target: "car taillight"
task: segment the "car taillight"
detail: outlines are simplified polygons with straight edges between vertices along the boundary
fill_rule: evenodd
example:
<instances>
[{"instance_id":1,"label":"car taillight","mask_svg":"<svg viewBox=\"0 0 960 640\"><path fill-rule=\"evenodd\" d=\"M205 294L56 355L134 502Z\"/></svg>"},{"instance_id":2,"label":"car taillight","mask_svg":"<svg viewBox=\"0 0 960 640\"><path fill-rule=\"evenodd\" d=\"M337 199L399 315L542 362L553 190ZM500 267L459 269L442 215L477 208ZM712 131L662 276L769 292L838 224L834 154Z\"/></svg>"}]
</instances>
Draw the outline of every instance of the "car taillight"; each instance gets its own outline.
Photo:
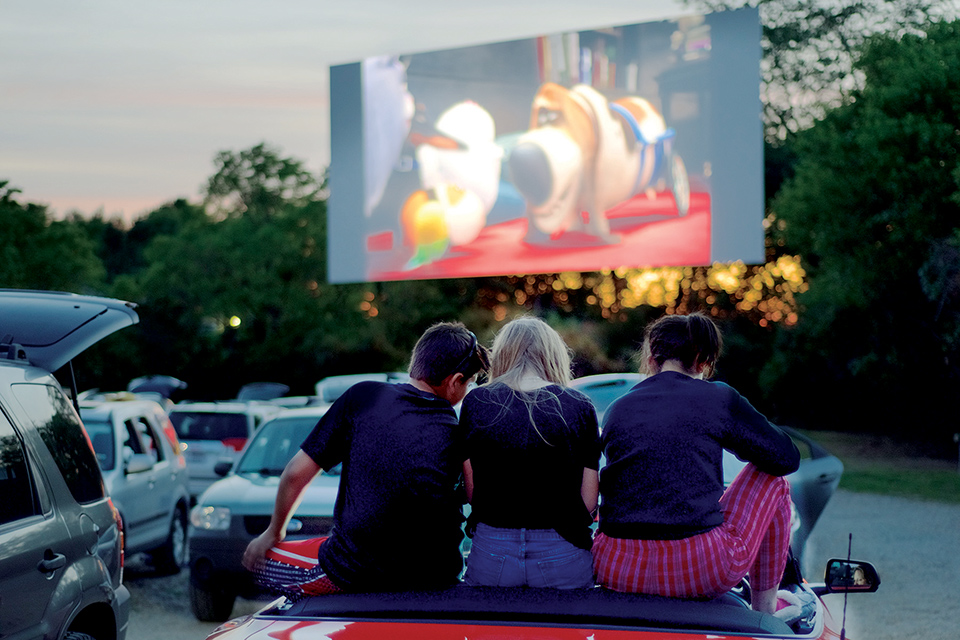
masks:
<instances>
[{"instance_id":1,"label":"car taillight","mask_svg":"<svg viewBox=\"0 0 960 640\"><path fill-rule=\"evenodd\" d=\"M110 506L118 531L119 545L120 580L122 583L122 576L125 563L125 537L122 519L118 510L113 503L111 498L107 497L107 501Z\"/></svg>"},{"instance_id":2,"label":"car taillight","mask_svg":"<svg viewBox=\"0 0 960 640\"><path fill-rule=\"evenodd\" d=\"M170 421L167 421L163 428L164 432L175 452L179 452L183 449L175 429Z\"/></svg>"},{"instance_id":3,"label":"car taillight","mask_svg":"<svg viewBox=\"0 0 960 640\"><path fill-rule=\"evenodd\" d=\"M226 438L221 441L223 445L232 449L238 452L242 450L246 442L246 438Z\"/></svg>"}]
</instances>

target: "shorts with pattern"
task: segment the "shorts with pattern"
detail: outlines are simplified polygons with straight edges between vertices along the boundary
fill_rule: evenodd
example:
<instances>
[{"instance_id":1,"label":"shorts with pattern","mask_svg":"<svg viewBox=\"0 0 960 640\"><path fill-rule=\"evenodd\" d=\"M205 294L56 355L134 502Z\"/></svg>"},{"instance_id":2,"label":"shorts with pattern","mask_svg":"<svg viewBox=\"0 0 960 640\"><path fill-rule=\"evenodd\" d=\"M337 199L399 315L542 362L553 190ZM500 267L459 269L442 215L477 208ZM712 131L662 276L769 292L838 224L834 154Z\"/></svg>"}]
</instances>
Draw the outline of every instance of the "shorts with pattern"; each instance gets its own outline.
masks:
<instances>
[{"instance_id":1,"label":"shorts with pattern","mask_svg":"<svg viewBox=\"0 0 960 640\"><path fill-rule=\"evenodd\" d=\"M269 550L264 561L254 573L257 584L269 591L296 600L309 595L321 595L341 592L342 590L333 583L318 562L318 552L320 545L327 541L326 537L295 541L284 541Z\"/></svg>"}]
</instances>

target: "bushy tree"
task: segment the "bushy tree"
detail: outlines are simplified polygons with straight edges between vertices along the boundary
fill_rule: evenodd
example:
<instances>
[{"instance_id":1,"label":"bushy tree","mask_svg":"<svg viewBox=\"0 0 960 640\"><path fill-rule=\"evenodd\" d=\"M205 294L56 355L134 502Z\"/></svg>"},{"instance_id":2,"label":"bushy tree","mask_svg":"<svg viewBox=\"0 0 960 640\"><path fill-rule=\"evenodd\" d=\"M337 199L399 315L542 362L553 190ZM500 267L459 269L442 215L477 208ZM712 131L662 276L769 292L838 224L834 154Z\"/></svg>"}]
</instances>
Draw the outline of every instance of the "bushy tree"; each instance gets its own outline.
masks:
<instances>
[{"instance_id":1,"label":"bushy tree","mask_svg":"<svg viewBox=\"0 0 960 640\"><path fill-rule=\"evenodd\" d=\"M895 37L908 33L921 34L932 19L954 18L960 15L960 5L953 0L688 0L686 4L712 11L737 9L747 6L758 7L761 16L763 57L761 65L765 130L768 141L779 143L793 133L808 127L821 118L827 109L838 107L850 92L863 86L863 70L854 64L867 38L879 34L889 34Z\"/></svg>"},{"instance_id":2,"label":"bushy tree","mask_svg":"<svg viewBox=\"0 0 960 640\"><path fill-rule=\"evenodd\" d=\"M104 267L96 255L93 243L77 228L69 222L54 220L49 216L45 205L18 202L19 190L8 186L9 182L0 180L0 287L59 290L80 293L103 293Z\"/></svg>"},{"instance_id":3,"label":"bushy tree","mask_svg":"<svg viewBox=\"0 0 960 640\"><path fill-rule=\"evenodd\" d=\"M235 217L242 216L268 218L280 214L290 206L302 207L318 199L324 187L324 181L313 174L298 159L282 157L280 151L262 142L250 148L236 152L227 150L219 152L215 157L216 173L208 179L205 202L211 208L211 213L219 217Z\"/></svg>"},{"instance_id":4,"label":"bushy tree","mask_svg":"<svg viewBox=\"0 0 960 640\"><path fill-rule=\"evenodd\" d=\"M956 313L957 231L960 226L960 22L929 25L925 34L871 38L855 68L864 75L864 88L851 93L847 104L829 112L824 120L798 137L796 172L773 203L782 228L779 236L788 249L802 254L811 288L799 298L804 310L797 326L785 335L777 358L767 369L769 388L786 413L804 414L809 423L853 429L879 429L922 435L944 444L956 428L954 420L947 420L958 381L957 318Z\"/></svg>"}]
</instances>

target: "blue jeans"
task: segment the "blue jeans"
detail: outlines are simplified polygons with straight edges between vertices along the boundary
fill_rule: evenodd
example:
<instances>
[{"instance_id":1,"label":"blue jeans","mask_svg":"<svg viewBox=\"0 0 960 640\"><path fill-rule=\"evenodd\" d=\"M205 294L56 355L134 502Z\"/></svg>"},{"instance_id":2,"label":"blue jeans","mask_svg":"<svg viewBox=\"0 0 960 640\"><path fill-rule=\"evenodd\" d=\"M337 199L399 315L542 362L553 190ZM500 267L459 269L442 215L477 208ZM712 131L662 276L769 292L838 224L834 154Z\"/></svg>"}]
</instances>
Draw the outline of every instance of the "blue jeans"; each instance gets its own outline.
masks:
<instances>
[{"instance_id":1,"label":"blue jeans","mask_svg":"<svg viewBox=\"0 0 960 640\"><path fill-rule=\"evenodd\" d=\"M590 551L576 547L551 529L505 529L492 527L481 523L476 528L463 582L471 586L494 586L511 587L515 586L548 587L566 589L594 587L592 555Z\"/></svg>"}]
</instances>

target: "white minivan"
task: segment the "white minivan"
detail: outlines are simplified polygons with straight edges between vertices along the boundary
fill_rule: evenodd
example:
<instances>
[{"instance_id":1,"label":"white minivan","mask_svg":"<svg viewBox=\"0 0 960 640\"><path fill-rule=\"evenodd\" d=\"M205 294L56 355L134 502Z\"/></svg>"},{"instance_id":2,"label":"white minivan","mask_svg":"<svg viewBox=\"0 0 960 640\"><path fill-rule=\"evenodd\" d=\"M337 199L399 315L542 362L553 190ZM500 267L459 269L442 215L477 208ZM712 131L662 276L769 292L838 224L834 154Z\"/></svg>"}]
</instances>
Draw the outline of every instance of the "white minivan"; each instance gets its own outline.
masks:
<instances>
[{"instance_id":1,"label":"white minivan","mask_svg":"<svg viewBox=\"0 0 960 640\"><path fill-rule=\"evenodd\" d=\"M187 521L190 502L187 466L180 444L167 413L155 401L118 399L81 404L81 417L94 449L110 496L120 513L124 528L126 555L142 552L148 553L155 568L162 574L176 574L186 562Z\"/></svg>"}]
</instances>

